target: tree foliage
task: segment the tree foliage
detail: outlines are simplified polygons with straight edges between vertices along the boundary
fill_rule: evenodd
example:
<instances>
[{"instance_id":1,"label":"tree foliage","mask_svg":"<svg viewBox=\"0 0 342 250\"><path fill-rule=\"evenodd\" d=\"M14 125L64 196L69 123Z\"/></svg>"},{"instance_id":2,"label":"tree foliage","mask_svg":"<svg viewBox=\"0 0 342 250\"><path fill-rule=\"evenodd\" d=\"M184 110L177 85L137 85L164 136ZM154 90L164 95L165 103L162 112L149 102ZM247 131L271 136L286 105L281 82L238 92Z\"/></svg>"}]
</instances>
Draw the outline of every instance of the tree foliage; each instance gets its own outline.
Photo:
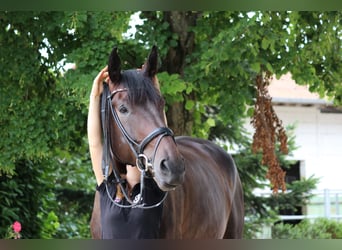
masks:
<instances>
[{"instance_id":1,"label":"tree foliage","mask_svg":"<svg viewBox=\"0 0 342 250\"><path fill-rule=\"evenodd\" d=\"M58 201L65 197L74 198L73 194L80 189L85 197L89 191L92 195L95 184L90 166L86 139L86 121L88 94L92 80L98 69L106 64L107 53L113 45L109 40L115 44L120 39L122 31L127 29L130 13L124 13L24 12L2 12L0 16L0 62L7 67L1 67L0 74L1 111L0 126L0 135L2 139L0 143L0 172L2 180L1 197L8 202L1 207L1 212L6 219L0 221L1 228L5 228L11 220L23 221L23 236L33 238L58 236L63 237L83 237L88 234L79 235L70 233L81 231L82 226L87 228L91 206L90 197L85 201L80 197L72 203ZM59 232L47 228L43 221L52 219L51 211L58 211L60 225ZM78 75L71 71L68 75L63 75L62 67L69 60L77 63ZM102 25L108 25L112 29L101 30ZM114 25L109 25L114 18L120 20ZM22 176L23 170L30 170L29 174ZM24 185L13 185L24 181ZM75 208L79 202L80 209ZM25 191L30 191L28 197ZM87 216L77 216L83 213ZM104 36L108 40L102 40ZM82 218L83 222L78 221Z\"/></svg>"},{"instance_id":2,"label":"tree foliage","mask_svg":"<svg viewBox=\"0 0 342 250\"><path fill-rule=\"evenodd\" d=\"M37 218L36 224L27 233L27 237L76 237L87 236L85 225L91 208L91 201L86 201L94 189L95 182L91 172L86 137L86 118L89 92L92 80L103 66L107 64L108 53L116 45L123 60L124 69L140 67L152 45L156 44L159 48L161 62L158 76L167 104L167 116L170 126L178 135L185 134L206 138L227 140L243 146L245 139L241 131L242 119L253 114L256 89L256 79L265 72L279 76L290 71L297 83L310 85L310 89L330 98L337 103L342 103L341 70L341 12L230 12L140 12L143 23L137 26L135 34L123 35L128 30L131 12L82 12L0 12L0 110L0 171L1 179L0 200L6 201L0 208L0 212L6 219L0 221L0 228L6 228L11 221L22 219L25 224ZM260 164L255 163L255 173L246 172L243 162L239 167L246 182L264 178ZM62 68L68 63L75 63L76 67L66 72ZM67 200L79 196L83 197L76 206ZM55 226L50 227L39 221L51 221ZM76 224L74 219L79 213L83 213ZM24 195L29 189L31 199ZM79 231L83 235L69 233ZM28 211L29 205L34 207Z\"/></svg>"}]
</instances>

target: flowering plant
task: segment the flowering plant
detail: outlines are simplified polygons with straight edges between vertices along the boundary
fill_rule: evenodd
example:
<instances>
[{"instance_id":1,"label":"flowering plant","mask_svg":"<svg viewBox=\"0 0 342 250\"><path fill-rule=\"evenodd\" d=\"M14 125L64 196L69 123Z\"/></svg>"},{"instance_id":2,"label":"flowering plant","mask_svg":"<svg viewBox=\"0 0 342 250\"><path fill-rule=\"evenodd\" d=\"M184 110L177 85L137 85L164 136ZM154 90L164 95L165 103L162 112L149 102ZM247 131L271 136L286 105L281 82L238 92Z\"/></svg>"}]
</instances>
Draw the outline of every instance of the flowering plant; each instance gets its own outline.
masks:
<instances>
[{"instance_id":1,"label":"flowering plant","mask_svg":"<svg viewBox=\"0 0 342 250\"><path fill-rule=\"evenodd\" d=\"M15 221L8 229L7 235L6 238L11 239L20 239L21 237L20 232L22 228L21 223L19 221Z\"/></svg>"}]
</instances>

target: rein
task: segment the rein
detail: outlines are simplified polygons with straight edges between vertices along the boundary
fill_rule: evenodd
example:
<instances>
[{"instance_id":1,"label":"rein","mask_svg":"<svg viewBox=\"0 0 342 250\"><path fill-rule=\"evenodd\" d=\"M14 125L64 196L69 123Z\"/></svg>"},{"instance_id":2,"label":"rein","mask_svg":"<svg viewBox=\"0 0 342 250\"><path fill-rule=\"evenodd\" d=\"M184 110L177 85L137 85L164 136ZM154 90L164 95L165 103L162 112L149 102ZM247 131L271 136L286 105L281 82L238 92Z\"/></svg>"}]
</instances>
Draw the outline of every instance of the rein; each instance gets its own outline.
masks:
<instances>
[{"instance_id":1,"label":"rein","mask_svg":"<svg viewBox=\"0 0 342 250\"><path fill-rule=\"evenodd\" d=\"M149 170L154 176L153 164L159 144L164 136L171 136L173 139L173 133L168 127L161 127L154 130L141 141L141 143L138 143L128 134L120 120L112 104L112 100L117 92L129 91L126 88L114 90L111 94L107 83L103 83L103 92L101 98L101 121L103 136L103 140L102 171L104 176L104 180L108 197L115 205L124 208L137 208L148 209L156 207L162 204L167 195L167 191L160 201L154 204L150 205L143 203L144 179L148 177ZM140 183L140 193L137 199L132 200L127 193L127 192L123 185L124 181L121 177L116 165L115 167L114 157L118 159L120 158L113 153L111 146L110 129L109 122L110 114L112 115L115 122L131 149L136 158L136 165L141 172ZM114 200L108 190L108 185L109 165L111 161L115 181L120 187L125 198L131 204L127 205L123 205ZM153 152L152 161L143 153L146 146L154 139L159 136Z\"/></svg>"}]
</instances>

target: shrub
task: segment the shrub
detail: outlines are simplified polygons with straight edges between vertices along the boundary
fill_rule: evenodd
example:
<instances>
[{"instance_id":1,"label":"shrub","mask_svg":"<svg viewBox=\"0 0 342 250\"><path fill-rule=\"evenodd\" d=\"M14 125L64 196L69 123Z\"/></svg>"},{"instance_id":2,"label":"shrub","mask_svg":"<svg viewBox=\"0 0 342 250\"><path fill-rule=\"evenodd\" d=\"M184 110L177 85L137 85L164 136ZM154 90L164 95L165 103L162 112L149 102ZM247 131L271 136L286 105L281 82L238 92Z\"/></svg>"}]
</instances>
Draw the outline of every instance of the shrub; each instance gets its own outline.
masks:
<instances>
[{"instance_id":1,"label":"shrub","mask_svg":"<svg viewBox=\"0 0 342 250\"><path fill-rule=\"evenodd\" d=\"M282 223L277 224L272 227L272 238L275 239L342 239L342 222L338 222L334 220L323 218L319 218L312 222L306 219L302 221L297 225L293 225Z\"/></svg>"}]
</instances>

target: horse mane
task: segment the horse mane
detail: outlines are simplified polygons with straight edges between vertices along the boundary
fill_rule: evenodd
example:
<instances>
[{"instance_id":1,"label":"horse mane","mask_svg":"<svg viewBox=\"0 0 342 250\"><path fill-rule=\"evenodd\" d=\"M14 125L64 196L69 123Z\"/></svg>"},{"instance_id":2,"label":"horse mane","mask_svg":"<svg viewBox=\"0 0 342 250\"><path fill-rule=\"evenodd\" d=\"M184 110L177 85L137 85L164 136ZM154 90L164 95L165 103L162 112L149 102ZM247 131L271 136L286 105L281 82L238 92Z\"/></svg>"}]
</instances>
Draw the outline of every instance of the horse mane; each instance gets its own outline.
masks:
<instances>
[{"instance_id":1,"label":"horse mane","mask_svg":"<svg viewBox=\"0 0 342 250\"><path fill-rule=\"evenodd\" d=\"M156 105L160 104L163 99L159 90L155 86L151 78L144 75L144 71L138 70L126 70L121 72L121 79L120 83L123 87L128 89L128 101L133 105L141 105L145 104L147 100L155 104Z\"/></svg>"}]
</instances>

